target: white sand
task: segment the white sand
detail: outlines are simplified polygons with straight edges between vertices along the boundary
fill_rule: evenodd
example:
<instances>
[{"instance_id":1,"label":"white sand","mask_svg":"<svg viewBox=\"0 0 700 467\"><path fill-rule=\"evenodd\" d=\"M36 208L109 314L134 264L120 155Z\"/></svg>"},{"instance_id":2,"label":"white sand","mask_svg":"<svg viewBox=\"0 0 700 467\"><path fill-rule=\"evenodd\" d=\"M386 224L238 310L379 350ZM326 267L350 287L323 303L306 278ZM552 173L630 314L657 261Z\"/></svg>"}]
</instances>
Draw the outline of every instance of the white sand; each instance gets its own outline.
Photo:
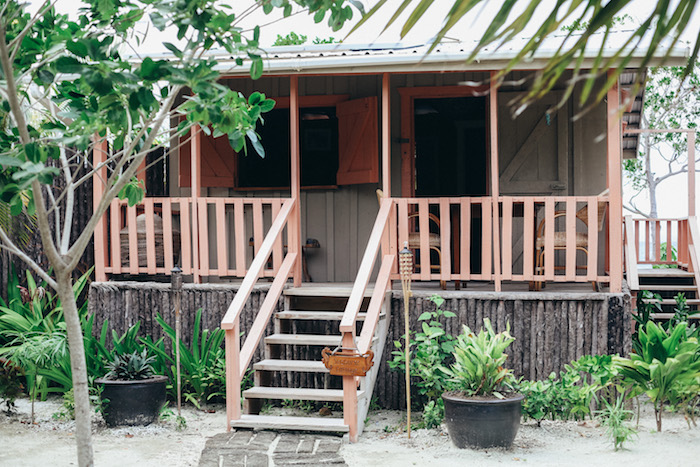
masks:
<instances>
[{"instance_id":1,"label":"white sand","mask_svg":"<svg viewBox=\"0 0 700 467\"><path fill-rule=\"evenodd\" d=\"M365 431L357 444L344 446L341 452L350 466L421 466L438 465L442 467L457 465L546 465L683 466L700 465L700 428L689 429L681 415L665 413L663 433L656 433L651 407L647 403L644 408L638 439L623 450L615 453L597 422L543 422L542 428L531 422L523 423L512 449L508 451L494 449L486 451L460 450L453 446L445 430L414 430L410 441L402 431L384 432L398 427L403 413L395 411L379 411L371 414ZM183 410L188 429L177 431L173 420L146 427L110 429L96 421L94 434L95 462L97 466L196 466L207 438L225 430L225 412L220 405L214 413L205 413L188 406ZM0 412L0 466L76 466L76 453L72 422L52 420L52 414L60 409L60 398L37 403L37 426L28 425L30 406L27 400L17 401L19 414L10 418Z\"/></svg>"}]
</instances>

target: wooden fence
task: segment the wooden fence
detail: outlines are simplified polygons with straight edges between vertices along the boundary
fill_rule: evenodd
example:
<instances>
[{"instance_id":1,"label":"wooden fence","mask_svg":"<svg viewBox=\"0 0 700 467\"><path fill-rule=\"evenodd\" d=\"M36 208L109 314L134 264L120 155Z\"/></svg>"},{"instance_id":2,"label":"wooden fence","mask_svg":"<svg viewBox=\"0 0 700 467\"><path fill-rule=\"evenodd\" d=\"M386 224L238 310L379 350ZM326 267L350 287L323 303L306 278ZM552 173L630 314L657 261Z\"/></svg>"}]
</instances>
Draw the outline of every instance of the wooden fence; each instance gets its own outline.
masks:
<instances>
[{"instance_id":1,"label":"wooden fence","mask_svg":"<svg viewBox=\"0 0 700 467\"><path fill-rule=\"evenodd\" d=\"M516 339L510 350L508 364L517 375L530 379L544 379L552 372L563 369L563 365L586 354L627 353L631 347L630 332L632 327L629 294L587 293L509 293L445 291L440 294L446 299L443 309L455 311L456 318L443 319L446 331L454 335L460 332L462 323L477 329L484 317L489 317L497 330L504 329L507 321L511 326L511 332ZM89 307L96 317L96 330L108 317L111 328L120 334L137 321L142 321L141 333L158 338L164 334L154 319L158 312L170 323L174 323L173 304L169 284L125 282L91 284ZM200 307L203 311L202 326L211 329L217 328L236 291L236 286L219 284L185 284L183 290L183 334L185 342L189 344L195 312ZM392 343L403 335L403 304L400 292L394 292L392 299L392 318L385 348L374 393L382 407L398 409L404 406L404 388L403 375L390 369L386 360L394 349ZM266 296L270 284L259 284L253 290L240 315L240 331L248 336L258 311ZM413 330L419 329L418 316L425 311L434 310L434 304L428 300L429 293L414 292L410 308L410 323ZM297 383L311 387L323 387L324 381L312 375L296 374ZM288 358L320 359L320 355L309 354L309 349L291 349ZM316 333L339 332L324 323L321 328L310 330ZM258 360L262 355L262 343L252 356L252 361ZM273 333L273 322L266 326L265 334ZM277 376L279 385L289 376L282 374ZM276 310L283 311L283 301L279 300Z\"/></svg>"}]
</instances>

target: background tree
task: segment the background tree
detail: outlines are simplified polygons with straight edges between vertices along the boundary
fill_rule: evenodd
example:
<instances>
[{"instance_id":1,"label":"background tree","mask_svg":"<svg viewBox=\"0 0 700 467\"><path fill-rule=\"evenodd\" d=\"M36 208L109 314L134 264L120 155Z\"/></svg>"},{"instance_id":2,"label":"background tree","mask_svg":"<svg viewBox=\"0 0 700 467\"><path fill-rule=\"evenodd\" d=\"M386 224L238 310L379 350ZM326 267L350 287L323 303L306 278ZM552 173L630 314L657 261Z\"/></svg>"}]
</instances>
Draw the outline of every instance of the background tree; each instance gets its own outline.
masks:
<instances>
[{"instance_id":1,"label":"background tree","mask_svg":"<svg viewBox=\"0 0 700 467\"><path fill-rule=\"evenodd\" d=\"M268 14L278 7L288 17L295 7L306 9L317 23L327 18L330 29L338 30L354 13L344 1L294 0L264 0L235 12L227 2L212 0L86 0L75 22L55 11L56 0L46 0L32 16L19 1L0 0L0 118L5 124L0 131L0 196L15 212L34 214L50 269L38 265L0 224L0 246L25 261L60 296L68 337L75 402L76 434L79 466L93 465L89 400L83 340L73 287L72 273L91 238L96 225L115 196L127 197L132 205L143 196L134 180L137 169L158 140L168 140L170 118L180 117L182 122L173 136L185 135L191 127L217 136L227 134L233 149L244 150L247 138L257 152L264 153L254 129L264 112L271 110L275 103L256 91L247 97L217 82L222 72L207 52L215 48L225 50L238 66L250 66L251 77L258 78L263 72L258 27L244 31L240 22L258 8ZM75 189L104 167L108 175L95 183L104 183L104 196L94 200L94 212L83 231L73 233L73 212ZM170 29L177 38L176 43L162 43L174 55L170 61L135 56L134 44L139 42L138 30L145 22L161 31ZM107 161L81 177L76 176L78 166L91 164L90 152L106 139L111 146ZM56 177L62 178L63 190L52 188Z\"/></svg>"},{"instance_id":2,"label":"background tree","mask_svg":"<svg viewBox=\"0 0 700 467\"><path fill-rule=\"evenodd\" d=\"M639 142L639 152L637 158L626 160L624 164L628 185L634 192L625 208L635 213L648 218L658 218L657 190L660 184L669 180L676 175L687 173L688 169L687 138L685 133L642 133ZM654 68L649 71L645 92L644 109L642 115L641 128L648 129L684 128L695 129L700 119L700 63L698 63L685 81L681 82L684 70L679 67L662 67ZM647 194L649 199L648 207L638 197L643 193ZM700 141L696 141L696 154L700 154Z\"/></svg>"}]
</instances>

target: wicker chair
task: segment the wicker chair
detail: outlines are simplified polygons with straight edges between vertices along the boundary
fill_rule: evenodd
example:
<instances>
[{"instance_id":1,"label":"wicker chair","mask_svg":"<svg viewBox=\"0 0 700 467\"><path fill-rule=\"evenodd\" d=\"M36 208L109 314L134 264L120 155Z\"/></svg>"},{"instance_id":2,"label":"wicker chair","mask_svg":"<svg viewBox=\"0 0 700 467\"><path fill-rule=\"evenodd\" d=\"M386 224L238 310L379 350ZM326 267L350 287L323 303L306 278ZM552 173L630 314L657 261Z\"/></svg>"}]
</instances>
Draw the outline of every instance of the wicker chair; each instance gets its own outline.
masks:
<instances>
[{"instance_id":1,"label":"wicker chair","mask_svg":"<svg viewBox=\"0 0 700 467\"><path fill-rule=\"evenodd\" d=\"M537 257L535 275L544 275L544 269L545 244L544 233L545 225L547 219L544 217L537 227L535 247ZM587 232L578 232L577 230L575 237L576 250L585 253L588 259L589 253L588 249L589 242ZM567 236L565 231L555 231L553 250L565 250L567 246ZM604 217L606 212L607 202L598 202L598 230L602 232ZM587 226L589 221L588 214L588 204L576 212L576 218ZM544 281L535 281L529 285L532 290L541 290L544 286ZM566 216L566 211L555 211L554 222L557 218ZM598 197L606 196L610 190L605 189ZM593 280L592 285L594 290L598 290L598 284ZM565 268L562 266L555 266L555 270ZM594 255L598 252L592 252Z\"/></svg>"},{"instance_id":2,"label":"wicker chair","mask_svg":"<svg viewBox=\"0 0 700 467\"><path fill-rule=\"evenodd\" d=\"M429 246L431 250L436 252L438 257L438 264L430 264L430 270L440 272L442 264L441 239L439 234L430 232L428 237L429 239ZM419 232L409 232L408 247L413 250L420 249L421 245ZM440 230L440 220L435 214L429 213L429 221L434 223L439 232ZM376 192L378 201L380 205L384 197L384 195L381 189L377 189ZM412 213L408 215L409 220L418 217L419 213ZM441 289L446 290L446 281L440 281Z\"/></svg>"}]
</instances>

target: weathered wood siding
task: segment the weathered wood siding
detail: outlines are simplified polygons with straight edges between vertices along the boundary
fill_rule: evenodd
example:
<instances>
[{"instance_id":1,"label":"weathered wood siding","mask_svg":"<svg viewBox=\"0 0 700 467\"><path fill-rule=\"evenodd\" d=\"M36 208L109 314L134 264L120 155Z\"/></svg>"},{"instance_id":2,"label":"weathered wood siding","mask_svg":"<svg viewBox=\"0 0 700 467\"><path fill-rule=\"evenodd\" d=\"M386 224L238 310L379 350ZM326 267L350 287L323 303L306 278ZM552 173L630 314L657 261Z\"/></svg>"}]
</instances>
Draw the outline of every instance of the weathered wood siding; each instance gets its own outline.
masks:
<instances>
[{"instance_id":1,"label":"weathered wood siding","mask_svg":"<svg viewBox=\"0 0 700 467\"><path fill-rule=\"evenodd\" d=\"M544 379L553 371L560 371L565 364L587 354L626 354L631 347L630 332L632 327L629 294L541 293L510 293L442 291L446 301L442 308L457 313L455 318L443 319L446 331L454 336L461 332L463 323L477 330L485 317L489 317L497 330L503 330L508 322L516 340L512 346L508 363L516 375L531 379ZM121 334L130 326L141 320L141 333L158 339L163 334L154 317L160 312L167 322L175 324L169 284L123 282L118 283L92 283L90 290L90 312L96 315L96 329L100 328L105 319L109 319L110 328ZM185 284L183 292L183 337L189 344L196 309L203 309L202 328L217 328L236 290L231 285L197 285ZM405 385L403 375L390 369L386 360L394 349L393 341L403 336L404 323L402 294L394 291L392 302L392 319L374 394L382 407L399 409L404 406ZM247 334L267 290L266 284L254 290L241 316L241 330ZM411 329L421 329L417 319L423 311L434 310L435 305L428 300L430 293L414 292L410 309ZM323 375L294 375L295 383L310 387L324 387ZM337 332L337 324L320 324L300 323L299 326L312 326L302 332L325 333ZM287 358L316 359L320 357L307 348L287 349ZM280 374L271 384L286 384L288 375ZM261 359L262 343L252 361ZM284 308L281 299L277 309ZM266 334L273 331L271 323Z\"/></svg>"}]
</instances>

